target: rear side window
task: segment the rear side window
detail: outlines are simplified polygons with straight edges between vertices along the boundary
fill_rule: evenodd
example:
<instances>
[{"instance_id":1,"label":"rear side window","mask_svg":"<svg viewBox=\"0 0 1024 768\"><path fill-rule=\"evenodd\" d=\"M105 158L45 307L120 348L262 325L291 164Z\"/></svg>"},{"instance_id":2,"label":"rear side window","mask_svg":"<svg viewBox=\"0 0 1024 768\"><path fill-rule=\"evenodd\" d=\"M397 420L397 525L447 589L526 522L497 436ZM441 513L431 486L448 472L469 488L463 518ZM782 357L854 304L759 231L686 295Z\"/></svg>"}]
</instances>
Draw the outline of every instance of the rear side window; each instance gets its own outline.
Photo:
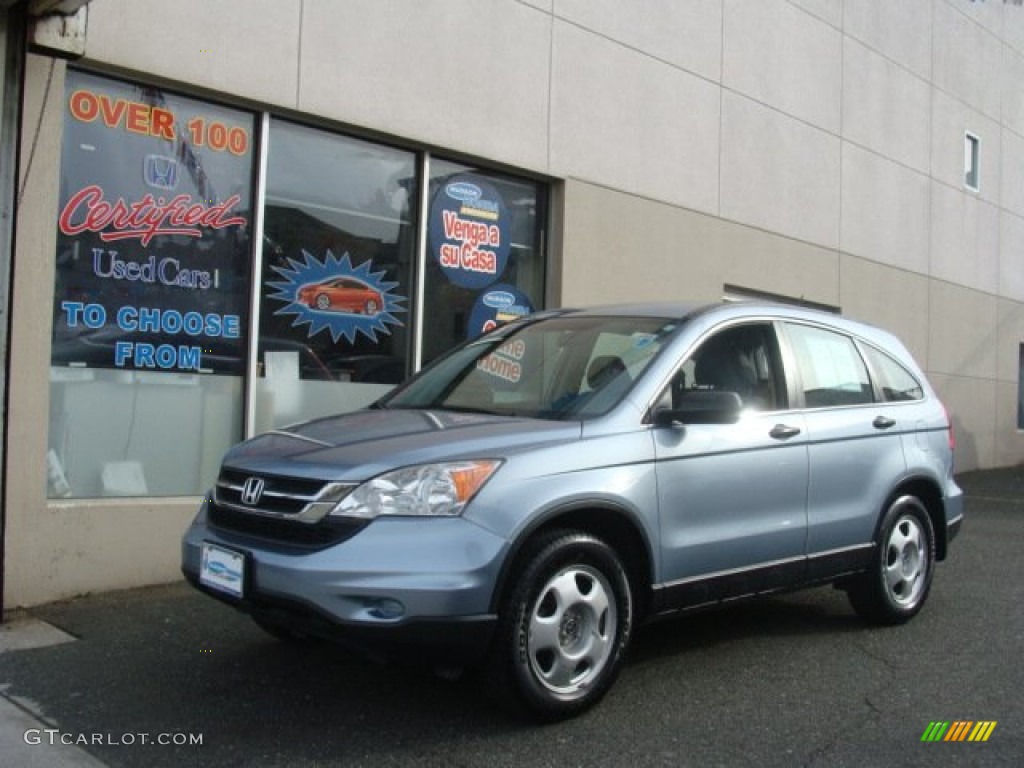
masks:
<instances>
[{"instance_id":1,"label":"rear side window","mask_svg":"<svg viewBox=\"0 0 1024 768\"><path fill-rule=\"evenodd\" d=\"M866 366L851 338L835 332L816 327L797 324L787 324L787 332L799 371L806 408L812 408L861 404L874 402L874 396Z\"/></svg>"},{"instance_id":2,"label":"rear side window","mask_svg":"<svg viewBox=\"0 0 1024 768\"><path fill-rule=\"evenodd\" d=\"M885 353L873 347L864 345L864 352L874 373L884 400L888 402L921 400L924 396L923 389L919 381L902 365Z\"/></svg>"}]
</instances>

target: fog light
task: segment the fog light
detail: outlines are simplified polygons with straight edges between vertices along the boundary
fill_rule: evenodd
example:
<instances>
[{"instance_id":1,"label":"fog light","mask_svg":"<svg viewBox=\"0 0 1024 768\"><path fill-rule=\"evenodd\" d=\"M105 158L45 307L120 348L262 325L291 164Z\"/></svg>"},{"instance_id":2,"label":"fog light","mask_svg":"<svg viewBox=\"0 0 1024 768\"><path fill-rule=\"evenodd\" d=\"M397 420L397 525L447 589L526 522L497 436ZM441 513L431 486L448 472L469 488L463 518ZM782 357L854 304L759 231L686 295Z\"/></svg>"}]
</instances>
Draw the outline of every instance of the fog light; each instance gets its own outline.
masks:
<instances>
[{"instance_id":1,"label":"fog light","mask_svg":"<svg viewBox=\"0 0 1024 768\"><path fill-rule=\"evenodd\" d=\"M373 599L369 605L368 614L374 618L385 620L393 620L401 618L404 614L404 608L403 604L396 600L389 598Z\"/></svg>"}]
</instances>

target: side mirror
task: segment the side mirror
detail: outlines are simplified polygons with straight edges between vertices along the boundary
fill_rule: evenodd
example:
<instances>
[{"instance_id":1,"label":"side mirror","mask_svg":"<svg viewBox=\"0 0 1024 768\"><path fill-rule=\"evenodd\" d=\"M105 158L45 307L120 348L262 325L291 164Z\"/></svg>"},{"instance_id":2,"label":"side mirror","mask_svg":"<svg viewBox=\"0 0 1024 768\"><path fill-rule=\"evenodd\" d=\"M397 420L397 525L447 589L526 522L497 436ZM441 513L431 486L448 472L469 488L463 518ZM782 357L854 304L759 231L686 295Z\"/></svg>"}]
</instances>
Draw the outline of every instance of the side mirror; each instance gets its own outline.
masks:
<instances>
[{"instance_id":1,"label":"side mirror","mask_svg":"<svg viewBox=\"0 0 1024 768\"><path fill-rule=\"evenodd\" d=\"M739 419L742 408L742 402L737 392L727 391L692 390L686 392L677 403L675 408L662 408L655 411L653 416L656 426L712 424L727 424L736 423Z\"/></svg>"}]
</instances>

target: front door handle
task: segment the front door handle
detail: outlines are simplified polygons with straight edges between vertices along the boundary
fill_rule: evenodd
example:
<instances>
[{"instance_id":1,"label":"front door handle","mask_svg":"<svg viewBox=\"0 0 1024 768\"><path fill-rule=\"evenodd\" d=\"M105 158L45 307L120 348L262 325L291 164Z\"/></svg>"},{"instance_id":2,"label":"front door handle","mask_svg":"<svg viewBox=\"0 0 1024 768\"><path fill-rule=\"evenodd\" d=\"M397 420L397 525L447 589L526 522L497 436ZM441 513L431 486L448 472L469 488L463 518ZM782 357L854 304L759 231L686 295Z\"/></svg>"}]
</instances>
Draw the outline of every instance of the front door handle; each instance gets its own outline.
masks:
<instances>
[{"instance_id":1,"label":"front door handle","mask_svg":"<svg viewBox=\"0 0 1024 768\"><path fill-rule=\"evenodd\" d=\"M888 429L896 424L896 420L880 415L873 420L873 426L877 429Z\"/></svg>"},{"instance_id":2,"label":"front door handle","mask_svg":"<svg viewBox=\"0 0 1024 768\"><path fill-rule=\"evenodd\" d=\"M779 439L789 439L800 434L801 430L799 428L790 426L783 424L776 424L769 433L772 438Z\"/></svg>"}]
</instances>

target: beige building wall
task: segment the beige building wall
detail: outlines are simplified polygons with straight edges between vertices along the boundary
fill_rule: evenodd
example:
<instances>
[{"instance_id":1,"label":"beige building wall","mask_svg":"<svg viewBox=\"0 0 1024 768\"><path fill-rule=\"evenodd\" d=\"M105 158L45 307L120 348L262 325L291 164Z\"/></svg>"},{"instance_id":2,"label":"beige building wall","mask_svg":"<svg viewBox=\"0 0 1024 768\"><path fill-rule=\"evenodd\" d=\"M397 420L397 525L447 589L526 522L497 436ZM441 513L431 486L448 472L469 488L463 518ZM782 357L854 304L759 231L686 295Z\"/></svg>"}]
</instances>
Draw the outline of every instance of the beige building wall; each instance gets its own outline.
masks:
<instances>
[{"instance_id":1,"label":"beige building wall","mask_svg":"<svg viewBox=\"0 0 1024 768\"><path fill-rule=\"evenodd\" d=\"M84 66L248 107L461 155L553 179L554 196L551 305L720 296L727 284L837 306L850 315L892 329L909 344L954 414L960 469L1019 463L1024 457L1024 435L1016 428L1024 305L1024 7L991 0L635 0L424 0L384 3L373 0L92 0ZM81 592L170 580L178 575L178 540L198 498L47 502L45 494L47 387L64 63L33 55L28 64L22 146L24 198L19 210L10 388L5 600L8 606L33 604ZM964 132L980 140L980 188L963 186Z\"/></svg>"}]
</instances>

